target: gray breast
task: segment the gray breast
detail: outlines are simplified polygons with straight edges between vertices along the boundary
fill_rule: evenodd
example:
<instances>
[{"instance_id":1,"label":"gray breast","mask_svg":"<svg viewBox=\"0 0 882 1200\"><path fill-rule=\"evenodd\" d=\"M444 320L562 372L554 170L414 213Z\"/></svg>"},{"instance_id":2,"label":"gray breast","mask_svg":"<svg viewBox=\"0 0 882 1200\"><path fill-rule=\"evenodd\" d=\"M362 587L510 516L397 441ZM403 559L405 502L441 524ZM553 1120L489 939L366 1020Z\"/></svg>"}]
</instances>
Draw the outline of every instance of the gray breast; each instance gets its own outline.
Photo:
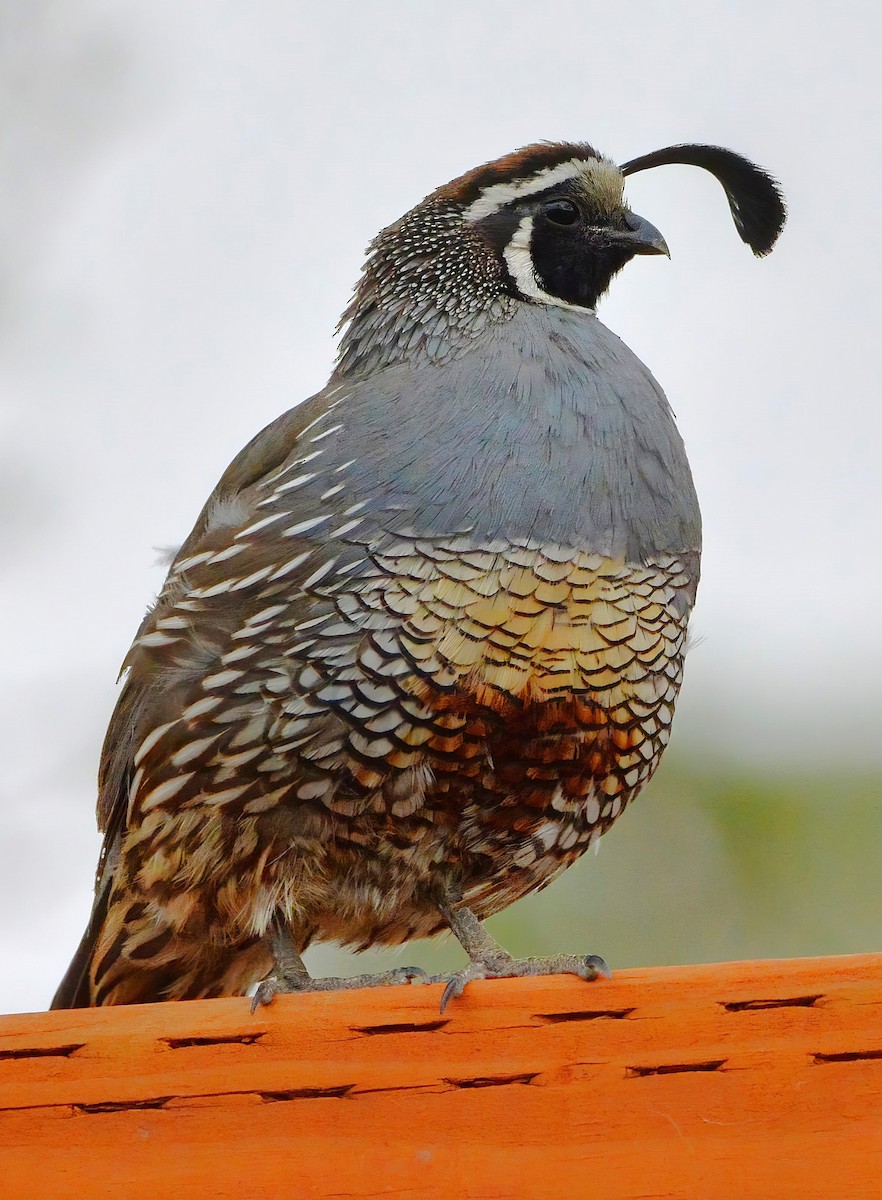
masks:
<instances>
[{"instance_id":1,"label":"gray breast","mask_svg":"<svg viewBox=\"0 0 882 1200\"><path fill-rule=\"evenodd\" d=\"M634 560L662 552L698 551L700 544L700 513L684 448L664 393L636 355L594 317L557 308L522 305L511 320L491 327L467 353L441 364L396 365L360 381L344 384L333 420L340 423L327 450L346 467L347 492L367 501L363 515L388 531L409 531L427 537L470 531L479 538L535 538Z\"/></svg>"}]
</instances>

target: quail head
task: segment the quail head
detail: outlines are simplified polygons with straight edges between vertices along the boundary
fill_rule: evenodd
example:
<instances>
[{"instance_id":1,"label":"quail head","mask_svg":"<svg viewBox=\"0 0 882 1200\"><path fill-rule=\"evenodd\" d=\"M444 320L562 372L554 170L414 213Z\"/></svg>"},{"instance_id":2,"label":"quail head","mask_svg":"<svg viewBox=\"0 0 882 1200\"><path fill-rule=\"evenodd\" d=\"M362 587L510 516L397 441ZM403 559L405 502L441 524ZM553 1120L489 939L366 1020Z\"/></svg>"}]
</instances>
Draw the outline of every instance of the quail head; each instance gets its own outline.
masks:
<instances>
[{"instance_id":1,"label":"quail head","mask_svg":"<svg viewBox=\"0 0 882 1200\"><path fill-rule=\"evenodd\" d=\"M377 237L345 318L338 362L326 388L258 433L226 470L183 546L124 663L128 675L106 737L100 771L99 822L105 836L90 924L53 1004L68 1007L227 995L354 986L412 978L416 967L344 980L310 979L300 955L311 942L329 940L365 949L452 930L470 963L449 979L444 1002L474 978L567 971L589 980L607 968L585 953L515 961L490 936L480 921L555 878L611 826L652 775L668 740L699 574L700 516L688 463L665 396L647 369L594 315L595 304L633 256L667 254L664 238L622 198L625 176L664 163L688 163L712 172L726 192L738 233L758 256L769 252L785 220L780 193L768 174L729 150L681 144L618 166L585 144L539 144L477 168L438 189Z\"/></svg>"}]
</instances>

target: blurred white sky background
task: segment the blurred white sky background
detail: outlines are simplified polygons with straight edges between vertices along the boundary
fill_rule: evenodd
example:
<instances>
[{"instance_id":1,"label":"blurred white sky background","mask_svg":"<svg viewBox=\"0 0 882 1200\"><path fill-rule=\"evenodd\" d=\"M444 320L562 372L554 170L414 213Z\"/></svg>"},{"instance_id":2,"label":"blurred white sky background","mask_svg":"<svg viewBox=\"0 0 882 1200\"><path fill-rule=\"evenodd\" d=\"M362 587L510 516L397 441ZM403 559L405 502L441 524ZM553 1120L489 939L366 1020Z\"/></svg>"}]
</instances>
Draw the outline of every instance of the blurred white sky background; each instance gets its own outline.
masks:
<instances>
[{"instance_id":1,"label":"blurred white sky background","mask_svg":"<svg viewBox=\"0 0 882 1200\"><path fill-rule=\"evenodd\" d=\"M98 841L93 832L94 776L118 666L162 576L156 548L179 543L230 457L265 423L324 384L334 355L333 330L374 233L451 176L534 139L585 139L620 161L677 141L712 141L747 153L782 179L792 216L777 250L761 263L738 241L719 185L696 169L669 168L635 176L626 189L634 209L664 231L673 260L636 260L617 282L600 315L650 366L671 399L690 453L705 518L704 575L674 742L679 749L782 769L880 762L880 514L878 347L882 322L880 187L880 8L868 0L806 6L794 0L612 5L570 0L541 7L523 0L293 4L283 1L123 4L93 0L4 0L0 9L0 528L4 643L0 695L0 1011L45 1006L86 920Z\"/></svg>"}]
</instances>

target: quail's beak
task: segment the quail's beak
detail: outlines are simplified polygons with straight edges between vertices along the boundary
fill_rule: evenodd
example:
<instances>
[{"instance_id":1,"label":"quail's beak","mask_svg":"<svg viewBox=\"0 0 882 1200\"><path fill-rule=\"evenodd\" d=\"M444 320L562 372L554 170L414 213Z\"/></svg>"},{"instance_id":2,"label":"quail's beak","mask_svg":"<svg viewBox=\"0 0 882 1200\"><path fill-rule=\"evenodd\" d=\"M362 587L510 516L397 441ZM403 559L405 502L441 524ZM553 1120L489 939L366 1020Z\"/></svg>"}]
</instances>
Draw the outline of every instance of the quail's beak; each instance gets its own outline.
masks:
<instances>
[{"instance_id":1,"label":"quail's beak","mask_svg":"<svg viewBox=\"0 0 882 1200\"><path fill-rule=\"evenodd\" d=\"M662 254L670 258L670 253L664 237L651 223L634 213L628 212L625 216L625 222L629 231L615 234L612 239L631 248L635 254L651 255L656 254Z\"/></svg>"}]
</instances>

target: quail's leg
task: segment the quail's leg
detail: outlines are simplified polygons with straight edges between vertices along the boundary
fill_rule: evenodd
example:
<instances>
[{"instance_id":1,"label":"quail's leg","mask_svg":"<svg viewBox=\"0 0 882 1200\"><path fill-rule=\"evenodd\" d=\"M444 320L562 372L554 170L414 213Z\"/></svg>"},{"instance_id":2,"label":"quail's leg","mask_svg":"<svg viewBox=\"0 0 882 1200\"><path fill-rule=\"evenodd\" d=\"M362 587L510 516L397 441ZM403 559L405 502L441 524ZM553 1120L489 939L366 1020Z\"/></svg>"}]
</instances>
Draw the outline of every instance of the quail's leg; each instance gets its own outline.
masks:
<instances>
[{"instance_id":1,"label":"quail's leg","mask_svg":"<svg viewBox=\"0 0 882 1200\"><path fill-rule=\"evenodd\" d=\"M401 984L426 977L426 972L418 967L399 967L382 972L345 977L312 978L296 948L289 926L278 916L273 922L269 937L275 968L274 973L259 984L252 1000L251 1012L255 1011L259 1006L270 1004L275 995L281 993L347 990Z\"/></svg>"},{"instance_id":2,"label":"quail's leg","mask_svg":"<svg viewBox=\"0 0 882 1200\"><path fill-rule=\"evenodd\" d=\"M441 1013L452 998L461 995L467 984L475 979L517 977L572 973L589 982L600 976L609 977L610 971L603 959L596 955L583 956L570 954L562 954L539 958L515 959L499 945L470 910L461 903L449 899L439 905L442 916L469 956L470 961L467 967L448 976L435 977L432 981L446 981L447 985L442 997Z\"/></svg>"}]
</instances>

